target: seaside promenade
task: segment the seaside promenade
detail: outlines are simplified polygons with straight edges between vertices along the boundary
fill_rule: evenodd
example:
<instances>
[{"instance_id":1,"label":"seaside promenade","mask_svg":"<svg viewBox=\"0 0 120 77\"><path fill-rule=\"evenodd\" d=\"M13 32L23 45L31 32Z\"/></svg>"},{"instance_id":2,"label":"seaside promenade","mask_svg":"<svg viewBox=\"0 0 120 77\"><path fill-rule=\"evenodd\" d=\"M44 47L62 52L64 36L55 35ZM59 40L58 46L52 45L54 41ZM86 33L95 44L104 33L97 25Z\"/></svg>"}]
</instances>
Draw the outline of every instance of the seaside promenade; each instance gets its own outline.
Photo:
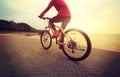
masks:
<instances>
[{"instance_id":1,"label":"seaside promenade","mask_svg":"<svg viewBox=\"0 0 120 77\"><path fill-rule=\"evenodd\" d=\"M0 77L120 77L120 52L109 51L100 49L97 49L93 48L89 57L86 59L82 61L76 62L71 61L63 54L62 50L59 49L58 46L53 43L51 48L48 50L44 50L41 45L39 41L39 39L31 38L27 36L23 36L7 34L0 34Z\"/></svg>"}]
</instances>

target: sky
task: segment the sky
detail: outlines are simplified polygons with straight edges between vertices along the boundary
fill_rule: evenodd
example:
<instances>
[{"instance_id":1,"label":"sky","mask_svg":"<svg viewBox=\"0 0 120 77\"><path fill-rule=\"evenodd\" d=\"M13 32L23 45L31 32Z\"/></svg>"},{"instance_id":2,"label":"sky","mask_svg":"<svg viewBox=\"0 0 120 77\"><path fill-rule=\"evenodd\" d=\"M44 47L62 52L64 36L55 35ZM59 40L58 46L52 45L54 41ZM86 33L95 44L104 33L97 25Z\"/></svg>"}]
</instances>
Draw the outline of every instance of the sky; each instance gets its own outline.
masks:
<instances>
[{"instance_id":1,"label":"sky","mask_svg":"<svg viewBox=\"0 0 120 77\"><path fill-rule=\"evenodd\" d=\"M120 0L64 0L67 4L70 9L72 17L71 21L70 22L67 27L68 28L73 28L73 27L81 29L86 32L89 33L102 33L106 34L110 33L111 34L115 33L120 34ZM44 25L44 21L39 19L37 16L45 9L47 5L50 1L50 0L15 0L0 0L0 19L8 20L10 21L12 20L16 22L24 22L39 30L44 28L43 23ZM52 17L56 15L57 13L54 7L53 7L48 11L45 16Z\"/></svg>"}]
</instances>

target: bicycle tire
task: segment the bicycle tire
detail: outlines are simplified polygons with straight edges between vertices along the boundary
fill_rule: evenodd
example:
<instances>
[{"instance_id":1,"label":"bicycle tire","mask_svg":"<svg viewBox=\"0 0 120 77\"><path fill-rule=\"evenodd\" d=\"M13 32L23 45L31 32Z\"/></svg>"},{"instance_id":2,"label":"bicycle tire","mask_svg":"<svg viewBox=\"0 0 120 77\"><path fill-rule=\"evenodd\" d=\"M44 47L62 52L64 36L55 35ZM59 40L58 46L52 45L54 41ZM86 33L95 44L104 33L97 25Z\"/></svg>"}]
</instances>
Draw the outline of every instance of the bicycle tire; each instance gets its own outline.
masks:
<instances>
[{"instance_id":1,"label":"bicycle tire","mask_svg":"<svg viewBox=\"0 0 120 77\"><path fill-rule=\"evenodd\" d=\"M75 61L81 61L85 59L90 55L91 49L91 42L87 34L84 32L80 30L75 28L70 28L72 29L68 29L66 32L65 30L65 34L67 34L73 31L78 32L80 35L81 33L81 36L85 39L87 47L86 46L86 51L85 52L82 56L78 57L74 57L68 54L67 52L68 52L63 45L61 48L64 53L70 60ZM65 36L62 37L62 41L64 44L65 40ZM79 50L78 52L80 53ZM76 36L76 38L77 38L77 37ZM78 54L77 53L77 55L78 55Z\"/></svg>"},{"instance_id":2,"label":"bicycle tire","mask_svg":"<svg viewBox=\"0 0 120 77\"><path fill-rule=\"evenodd\" d=\"M40 40L41 44L44 49L49 49L51 47L52 43L52 39L50 34L49 31L43 31L40 36ZM45 45L46 42L47 45ZM48 42L47 43L47 41L48 41Z\"/></svg>"}]
</instances>

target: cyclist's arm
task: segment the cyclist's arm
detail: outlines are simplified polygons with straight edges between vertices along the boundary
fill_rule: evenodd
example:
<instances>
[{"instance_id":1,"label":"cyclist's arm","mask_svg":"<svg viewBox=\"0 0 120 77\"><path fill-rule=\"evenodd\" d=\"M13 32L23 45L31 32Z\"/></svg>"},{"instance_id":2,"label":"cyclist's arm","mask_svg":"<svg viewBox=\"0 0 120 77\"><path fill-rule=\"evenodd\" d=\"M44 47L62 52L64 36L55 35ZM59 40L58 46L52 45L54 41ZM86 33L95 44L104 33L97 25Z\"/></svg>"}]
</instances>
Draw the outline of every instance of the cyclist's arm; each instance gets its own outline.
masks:
<instances>
[{"instance_id":1,"label":"cyclist's arm","mask_svg":"<svg viewBox=\"0 0 120 77\"><path fill-rule=\"evenodd\" d=\"M40 14L40 17L43 17L48 10L53 6L53 2L51 1L48 5L46 9Z\"/></svg>"}]
</instances>

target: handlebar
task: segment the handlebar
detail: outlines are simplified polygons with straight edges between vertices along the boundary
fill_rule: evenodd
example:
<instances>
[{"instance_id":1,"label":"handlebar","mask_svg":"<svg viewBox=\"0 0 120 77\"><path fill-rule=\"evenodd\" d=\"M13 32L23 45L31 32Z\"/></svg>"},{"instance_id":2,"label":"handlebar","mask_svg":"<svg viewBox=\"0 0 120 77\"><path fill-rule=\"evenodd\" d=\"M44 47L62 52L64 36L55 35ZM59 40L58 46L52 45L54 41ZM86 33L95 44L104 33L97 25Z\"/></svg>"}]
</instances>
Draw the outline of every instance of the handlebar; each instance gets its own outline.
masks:
<instances>
[{"instance_id":1,"label":"handlebar","mask_svg":"<svg viewBox=\"0 0 120 77\"><path fill-rule=\"evenodd\" d=\"M46 17L42 17L38 16L39 18L44 20L47 19L48 19L48 20L52 18Z\"/></svg>"}]
</instances>

